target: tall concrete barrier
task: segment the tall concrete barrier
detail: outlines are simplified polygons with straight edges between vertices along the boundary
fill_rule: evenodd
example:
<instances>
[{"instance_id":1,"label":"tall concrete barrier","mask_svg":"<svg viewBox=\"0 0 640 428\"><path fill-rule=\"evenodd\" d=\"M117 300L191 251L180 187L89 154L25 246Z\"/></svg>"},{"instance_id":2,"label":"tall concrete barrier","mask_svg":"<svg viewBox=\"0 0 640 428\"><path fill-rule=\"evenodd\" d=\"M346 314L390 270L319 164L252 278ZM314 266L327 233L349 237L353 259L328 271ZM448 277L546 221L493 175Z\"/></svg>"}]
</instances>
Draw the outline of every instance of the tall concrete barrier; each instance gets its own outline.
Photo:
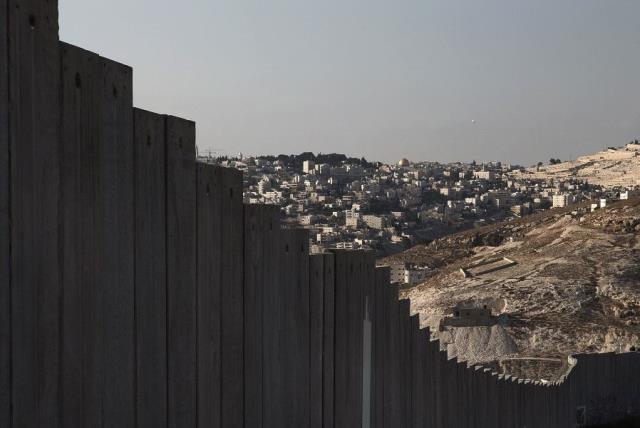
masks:
<instances>
[{"instance_id":1,"label":"tall concrete barrier","mask_svg":"<svg viewBox=\"0 0 640 428\"><path fill-rule=\"evenodd\" d=\"M134 108L134 159L135 219L135 287L136 341L136 403L137 427L144 428L167 427L167 289L167 275L166 256L167 246L166 223L166 160L165 117L157 114Z\"/></svg>"},{"instance_id":2,"label":"tall concrete barrier","mask_svg":"<svg viewBox=\"0 0 640 428\"><path fill-rule=\"evenodd\" d=\"M196 275L197 313L197 426L221 427L222 414L221 410L222 402L221 382L222 374L221 316L222 300L222 275L221 256L223 251L222 244L222 212L223 200L226 193L223 188L222 169L211 165L197 164L197 253Z\"/></svg>"},{"instance_id":3,"label":"tall concrete barrier","mask_svg":"<svg viewBox=\"0 0 640 428\"><path fill-rule=\"evenodd\" d=\"M61 160L62 235L63 327L63 388L65 405L63 415L65 426L133 426L135 422L134 273L133 117L132 112L131 69L70 45L63 44L61 48L62 66L62 129Z\"/></svg>"},{"instance_id":4,"label":"tall concrete barrier","mask_svg":"<svg viewBox=\"0 0 640 428\"><path fill-rule=\"evenodd\" d=\"M310 256L308 231L281 227L278 207L242 205L243 177L239 171L195 162L195 123L132 108L132 68L58 41L56 1L6 0L0 8L0 64L0 426L11 428L51 427L243 427L366 427L571 427L608 422L640 414L640 353L571 356L567 373L559 382L547 383L494 374L491 369L452 359L410 313L409 301L399 301L397 286L389 284L389 268L376 269L372 251L340 251Z\"/></svg>"},{"instance_id":5,"label":"tall concrete barrier","mask_svg":"<svg viewBox=\"0 0 640 428\"><path fill-rule=\"evenodd\" d=\"M376 411L375 407L376 391L375 350L376 343L374 334L375 322L375 258L373 252L367 252L362 263L362 276L361 274L363 300L362 339L362 398L363 402L362 409L362 426L371 427L375 426Z\"/></svg>"},{"instance_id":6,"label":"tall concrete barrier","mask_svg":"<svg viewBox=\"0 0 640 428\"><path fill-rule=\"evenodd\" d=\"M271 240L273 233L273 225L278 223L277 217L279 212L278 207L253 205L245 207L245 239L244 252L245 256L244 293L244 325L245 337L244 353L248 356L244 360L244 384L245 427L261 427L263 423L263 394L269 394L268 390L263 392L263 365L264 315L265 293L269 293L270 289L265 289L265 284L269 284L269 276L273 266L264 263L264 255L270 251Z\"/></svg>"},{"instance_id":7,"label":"tall concrete barrier","mask_svg":"<svg viewBox=\"0 0 640 428\"><path fill-rule=\"evenodd\" d=\"M8 96L10 101L7 121L2 124L2 133L9 133L10 172L11 263L10 270L10 281L2 284L5 300L7 286L11 294L11 420L15 426L48 426L60 422L60 388L60 263L58 226L60 221L58 211L60 193L59 144L60 104L60 67L57 1L9 0L4 4L6 16L0 31L6 32L4 36L8 50Z\"/></svg>"},{"instance_id":8,"label":"tall concrete barrier","mask_svg":"<svg viewBox=\"0 0 640 428\"><path fill-rule=\"evenodd\" d=\"M310 312L309 329L309 401L310 405L309 414L309 426L312 428L321 428L323 425L323 329L324 325L323 321L324 313L324 257L321 253L309 257L309 308Z\"/></svg>"},{"instance_id":9,"label":"tall concrete barrier","mask_svg":"<svg viewBox=\"0 0 640 428\"><path fill-rule=\"evenodd\" d=\"M284 380L286 368L284 364L284 325L283 318L286 307L284 303L284 288L281 265L284 261L285 242L283 233L276 222L271 222L269 226L269 238L265 243L266 252L262 255L264 265L266 269L266 275L263 285L263 319L262 408L263 426L275 428L281 426L285 426L285 384Z\"/></svg>"},{"instance_id":10,"label":"tall concrete barrier","mask_svg":"<svg viewBox=\"0 0 640 428\"><path fill-rule=\"evenodd\" d=\"M10 175L9 126L9 101L8 44L7 40L8 28L0 29L0 124L5 124L0 126L0 426L10 426L11 420L11 294L10 272L11 260L10 250L11 246L10 205ZM2 0L0 4L0 22L7 23L7 0Z\"/></svg>"},{"instance_id":11,"label":"tall concrete barrier","mask_svg":"<svg viewBox=\"0 0 640 428\"><path fill-rule=\"evenodd\" d=\"M293 420L295 426L308 426L310 419L310 318L309 277L309 232L305 230L294 230L295 239L292 251L295 257L296 276L294 276L292 309L294 313L293 322L293 351L292 356L294 360L293 365L293 386L292 399L297 404L292 407L294 411Z\"/></svg>"},{"instance_id":12,"label":"tall concrete barrier","mask_svg":"<svg viewBox=\"0 0 640 428\"><path fill-rule=\"evenodd\" d=\"M375 283L373 291L374 296L373 313L373 360L374 374L375 378L373 400L374 413L372 426L376 428L380 428L384 427L385 413L385 371L388 363L386 359L387 355L386 348L388 345L385 325L389 302L387 289L389 288L390 276L390 270L387 268L377 268L375 271Z\"/></svg>"},{"instance_id":13,"label":"tall concrete barrier","mask_svg":"<svg viewBox=\"0 0 640 428\"><path fill-rule=\"evenodd\" d=\"M323 313L323 349L322 353L323 359L322 364L323 368L322 393L322 406L323 428L333 427L335 420L335 334L336 327L335 320L335 255L330 253L323 255L324 280Z\"/></svg>"},{"instance_id":14,"label":"tall concrete barrier","mask_svg":"<svg viewBox=\"0 0 640 428\"><path fill-rule=\"evenodd\" d=\"M353 269L351 253L347 251L336 251L335 255L335 292L334 296L335 324L334 361L334 423L337 428L350 426L353 417L348 413L353 410L349 403L348 384L350 375L348 357L349 326L348 309L348 288L350 284L349 269Z\"/></svg>"},{"instance_id":15,"label":"tall concrete barrier","mask_svg":"<svg viewBox=\"0 0 640 428\"><path fill-rule=\"evenodd\" d=\"M222 243L224 250L222 254L222 312L222 426L231 428L242 426L244 415L244 393L243 389L244 381L244 320L243 291L244 253L243 249L244 239L244 226L242 196L242 174L236 170L224 169L222 176L223 195L222 206Z\"/></svg>"},{"instance_id":16,"label":"tall concrete barrier","mask_svg":"<svg viewBox=\"0 0 640 428\"><path fill-rule=\"evenodd\" d=\"M401 341L400 318L397 289L393 287L389 287L387 297L387 312L385 329L386 331L385 338L387 345L384 356L386 362L384 378L385 386L384 390L385 400L385 426L391 426L404 420L402 397L401 393L403 384L401 362L402 354Z\"/></svg>"},{"instance_id":17,"label":"tall concrete barrier","mask_svg":"<svg viewBox=\"0 0 640 428\"><path fill-rule=\"evenodd\" d=\"M167 342L168 358L167 362L168 390L168 427L173 428L196 425L197 394L196 379L197 372L196 333L196 171L194 159L195 155L195 128L193 123L176 117L166 117L166 148L167 182L166 211L167 233Z\"/></svg>"}]
</instances>

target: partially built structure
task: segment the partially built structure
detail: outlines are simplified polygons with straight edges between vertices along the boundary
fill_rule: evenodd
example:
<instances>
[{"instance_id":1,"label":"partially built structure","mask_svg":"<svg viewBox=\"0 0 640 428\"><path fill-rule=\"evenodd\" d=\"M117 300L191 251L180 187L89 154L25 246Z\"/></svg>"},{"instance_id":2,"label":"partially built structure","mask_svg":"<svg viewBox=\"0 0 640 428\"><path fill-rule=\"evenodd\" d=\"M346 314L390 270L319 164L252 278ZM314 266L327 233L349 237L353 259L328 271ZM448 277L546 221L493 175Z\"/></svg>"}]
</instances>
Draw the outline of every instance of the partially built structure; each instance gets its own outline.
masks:
<instances>
[{"instance_id":1,"label":"partially built structure","mask_svg":"<svg viewBox=\"0 0 640 428\"><path fill-rule=\"evenodd\" d=\"M242 176L237 172L195 162L195 125L191 121L132 108L132 68L58 41L58 3L54 0L0 0L0 428L105 428L322 427L571 427L640 413L640 353L583 355L572 358L572 369L562 381L551 385L501 375L448 358L409 312L409 301L399 301L386 269L376 269L373 253L345 251L309 256L306 231L280 229L277 208L242 204Z\"/></svg>"}]
</instances>

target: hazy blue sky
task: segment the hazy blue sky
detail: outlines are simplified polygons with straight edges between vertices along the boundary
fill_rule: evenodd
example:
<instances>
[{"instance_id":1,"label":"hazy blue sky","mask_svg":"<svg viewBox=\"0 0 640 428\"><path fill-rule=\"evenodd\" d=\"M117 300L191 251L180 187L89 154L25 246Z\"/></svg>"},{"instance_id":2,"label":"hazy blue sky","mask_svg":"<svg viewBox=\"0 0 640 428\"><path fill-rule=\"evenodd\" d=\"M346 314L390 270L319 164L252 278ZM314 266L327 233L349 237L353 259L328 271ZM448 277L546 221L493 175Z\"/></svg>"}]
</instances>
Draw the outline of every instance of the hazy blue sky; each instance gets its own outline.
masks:
<instances>
[{"instance_id":1,"label":"hazy blue sky","mask_svg":"<svg viewBox=\"0 0 640 428\"><path fill-rule=\"evenodd\" d=\"M133 66L135 106L197 120L199 149L218 149L224 153L271 154L307 151L339 152L387 161L405 156L413 160L505 160L529 164L552 157L568 158L640 137L640 1L636 0L384 0L206 0L186 1L146 0L60 0L61 39Z\"/></svg>"}]
</instances>

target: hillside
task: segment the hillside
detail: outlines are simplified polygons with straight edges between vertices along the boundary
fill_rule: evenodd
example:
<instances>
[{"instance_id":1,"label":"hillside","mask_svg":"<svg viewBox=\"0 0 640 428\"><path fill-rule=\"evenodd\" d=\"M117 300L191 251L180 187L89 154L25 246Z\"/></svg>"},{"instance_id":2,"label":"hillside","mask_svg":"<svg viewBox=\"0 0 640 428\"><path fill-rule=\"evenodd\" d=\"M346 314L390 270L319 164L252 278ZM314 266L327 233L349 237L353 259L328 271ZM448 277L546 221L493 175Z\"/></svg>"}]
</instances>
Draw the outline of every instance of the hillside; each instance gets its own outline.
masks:
<instances>
[{"instance_id":1,"label":"hillside","mask_svg":"<svg viewBox=\"0 0 640 428\"><path fill-rule=\"evenodd\" d=\"M554 165L548 165L528 169L524 171L513 173L516 178L544 179L553 179L561 181L572 179L585 180L592 184L608 187L631 187L640 185L640 143L630 143L623 147L617 148L611 148L594 154L582 156L574 161L565 162Z\"/></svg>"},{"instance_id":2,"label":"hillside","mask_svg":"<svg viewBox=\"0 0 640 428\"><path fill-rule=\"evenodd\" d=\"M555 378L564 371L563 362L568 354L626 351L640 347L640 199L617 202L595 213L560 211L553 211L511 222L453 235L426 246L416 247L400 255L384 260L381 264L402 260L439 265L436 274L419 286L401 292L402 297L411 299L412 312L420 314L422 324L437 332L441 318L450 315L456 305L481 307L486 305L493 312L495 325L452 328L436 333L452 355L469 361L492 364L504 371L532 378ZM495 266L477 267L485 260L498 261ZM502 263L503 256L514 263ZM466 269L467 277L462 274L461 267Z\"/></svg>"}]
</instances>

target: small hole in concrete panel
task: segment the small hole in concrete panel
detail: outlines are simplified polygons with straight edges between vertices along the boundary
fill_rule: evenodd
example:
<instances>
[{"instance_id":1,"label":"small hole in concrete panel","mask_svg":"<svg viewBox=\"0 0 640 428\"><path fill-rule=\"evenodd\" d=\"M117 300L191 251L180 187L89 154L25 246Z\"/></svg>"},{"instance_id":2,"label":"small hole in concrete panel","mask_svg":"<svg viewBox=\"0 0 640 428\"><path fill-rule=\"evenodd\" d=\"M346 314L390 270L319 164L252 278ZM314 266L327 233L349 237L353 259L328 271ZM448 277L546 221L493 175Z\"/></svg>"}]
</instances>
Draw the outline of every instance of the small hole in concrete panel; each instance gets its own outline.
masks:
<instances>
[{"instance_id":1,"label":"small hole in concrete panel","mask_svg":"<svg viewBox=\"0 0 640 428\"><path fill-rule=\"evenodd\" d=\"M285 252L288 253L289 251L289 245L286 245L285 248Z\"/></svg>"},{"instance_id":2,"label":"small hole in concrete panel","mask_svg":"<svg viewBox=\"0 0 640 428\"><path fill-rule=\"evenodd\" d=\"M149 148L152 144L151 136L149 135L147 135L147 138L146 143L148 147L149 145Z\"/></svg>"},{"instance_id":3,"label":"small hole in concrete panel","mask_svg":"<svg viewBox=\"0 0 640 428\"><path fill-rule=\"evenodd\" d=\"M301 245L300 249L302 254L303 252L304 254L304 245Z\"/></svg>"},{"instance_id":4,"label":"small hole in concrete panel","mask_svg":"<svg viewBox=\"0 0 640 428\"><path fill-rule=\"evenodd\" d=\"M231 200L234 196L234 193L233 188L230 188L230 192L229 192Z\"/></svg>"},{"instance_id":5,"label":"small hole in concrete panel","mask_svg":"<svg viewBox=\"0 0 640 428\"><path fill-rule=\"evenodd\" d=\"M76 88L80 89L82 86L82 81L81 77L79 73L76 73L75 78L75 82Z\"/></svg>"},{"instance_id":6,"label":"small hole in concrete panel","mask_svg":"<svg viewBox=\"0 0 640 428\"><path fill-rule=\"evenodd\" d=\"M179 148L182 149L183 147L183 142L182 138L180 138L178 144Z\"/></svg>"},{"instance_id":7,"label":"small hole in concrete panel","mask_svg":"<svg viewBox=\"0 0 640 428\"><path fill-rule=\"evenodd\" d=\"M113 86L113 94L114 98L117 98L118 96L118 90L116 86Z\"/></svg>"},{"instance_id":8,"label":"small hole in concrete panel","mask_svg":"<svg viewBox=\"0 0 640 428\"><path fill-rule=\"evenodd\" d=\"M28 16L29 25L32 30L36 28L36 19L35 15L32 14Z\"/></svg>"}]
</instances>

